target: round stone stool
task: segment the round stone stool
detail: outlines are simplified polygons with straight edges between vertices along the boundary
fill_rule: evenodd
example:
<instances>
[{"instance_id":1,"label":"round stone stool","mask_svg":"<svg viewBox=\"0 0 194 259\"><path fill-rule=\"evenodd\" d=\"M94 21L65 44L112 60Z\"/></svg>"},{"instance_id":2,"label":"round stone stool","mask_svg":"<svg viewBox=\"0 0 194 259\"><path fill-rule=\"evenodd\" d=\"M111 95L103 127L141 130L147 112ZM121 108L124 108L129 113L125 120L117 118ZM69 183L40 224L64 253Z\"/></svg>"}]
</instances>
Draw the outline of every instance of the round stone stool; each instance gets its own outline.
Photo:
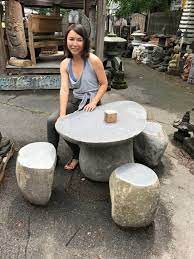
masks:
<instances>
[{"instance_id":1,"label":"round stone stool","mask_svg":"<svg viewBox=\"0 0 194 259\"><path fill-rule=\"evenodd\" d=\"M159 190L160 184L157 176L153 170L141 164L135 163L130 163L122 166L113 171L109 181L110 192L112 207L112 217L115 223L123 227L144 227L150 224L154 219L155 214L157 209L159 197Z\"/></svg>"},{"instance_id":2,"label":"round stone stool","mask_svg":"<svg viewBox=\"0 0 194 259\"><path fill-rule=\"evenodd\" d=\"M18 185L22 193L27 200L34 204L41 205L45 205L49 201L51 194L53 181L54 173L56 162L56 151L53 145L49 143L45 142L35 142L37 143L32 143L25 146L20 149L18 155L16 165L16 176Z\"/></svg>"},{"instance_id":3,"label":"round stone stool","mask_svg":"<svg viewBox=\"0 0 194 259\"><path fill-rule=\"evenodd\" d=\"M134 154L135 160L152 168L158 165L166 149L168 142L168 137L166 133L162 127L158 122L150 121L148 121L144 130L138 135L134 138Z\"/></svg>"}]
</instances>

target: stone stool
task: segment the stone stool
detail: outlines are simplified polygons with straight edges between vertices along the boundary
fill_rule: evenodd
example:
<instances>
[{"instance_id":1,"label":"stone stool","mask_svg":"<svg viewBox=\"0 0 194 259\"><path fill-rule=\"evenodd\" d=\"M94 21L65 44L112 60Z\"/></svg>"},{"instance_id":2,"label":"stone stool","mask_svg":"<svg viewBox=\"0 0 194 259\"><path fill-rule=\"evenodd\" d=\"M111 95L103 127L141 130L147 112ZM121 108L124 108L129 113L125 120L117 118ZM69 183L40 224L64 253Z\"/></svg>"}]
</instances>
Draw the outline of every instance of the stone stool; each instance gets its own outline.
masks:
<instances>
[{"instance_id":1,"label":"stone stool","mask_svg":"<svg viewBox=\"0 0 194 259\"><path fill-rule=\"evenodd\" d=\"M123 227L143 227L147 226L154 220L155 214L157 210L159 197L159 190L160 184L157 176L153 170L141 164L135 163L128 163L114 170L110 178L109 182L110 192L112 207L112 217L115 223Z\"/></svg>"},{"instance_id":2,"label":"stone stool","mask_svg":"<svg viewBox=\"0 0 194 259\"><path fill-rule=\"evenodd\" d=\"M168 137L166 133L160 124L156 122L150 121L148 121L145 128L139 135L134 138L134 154L135 160L144 164L152 168L153 167L157 166L161 159L164 153L168 143Z\"/></svg>"},{"instance_id":3,"label":"stone stool","mask_svg":"<svg viewBox=\"0 0 194 259\"><path fill-rule=\"evenodd\" d=\"M18 185L22 193L27 200L34 204L41 205L45 205L49 201L51 194L53 181L54 173L56 162L56 151L53 145L49 143L45 142L35 142L37 143L32 143L25 146L20 149L18 155L16 165L16 176Z\"/></svg>"}]
</instances>

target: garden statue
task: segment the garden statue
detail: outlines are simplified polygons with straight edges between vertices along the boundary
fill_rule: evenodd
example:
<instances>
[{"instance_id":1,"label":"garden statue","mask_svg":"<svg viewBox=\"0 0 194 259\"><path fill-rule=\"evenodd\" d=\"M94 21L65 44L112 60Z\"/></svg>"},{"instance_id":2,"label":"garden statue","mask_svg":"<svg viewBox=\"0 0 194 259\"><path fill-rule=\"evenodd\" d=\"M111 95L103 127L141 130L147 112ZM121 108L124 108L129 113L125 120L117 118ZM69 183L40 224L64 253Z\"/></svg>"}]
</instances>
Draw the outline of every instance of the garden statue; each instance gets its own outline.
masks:
<instances>
[{"instance_id":1,"label":"garden statue","mask_svg":"<svg viewBox=\"0 0 194 259\"><path fill-rule=\"evenodd\" d=\"M5 24L6 29L6 33L10 57L22 58L26 57L28 53L27 51L27 47L25 35L23 19L22 8L21 4L17 1L13 0L8 0L10 1L5 1L5 18L6 26Z\"/></svg>"},{"instance_id":2,"label":"garden statue","mask_svg":"<svg viewBox=\"0 0 194 259\"><path fill-rule=\"evenodd\" d=\"M141 63L142 59L143 61L144 55L145 47L142 45L138 46L135 46L133 50L132 57L132 58L136 60L136 64L137 62L138 64Z\"/></svg>"},{"instance_id":3,"label":"garden statue","mask_svg":"<svg viewBox=\"0 0 194 259\"><path fill-rule=\"evenodd\" d=\"M193 159L194 157L194 138L192 134L192 137L191 134L188 132L193 132L191 133L194 134L194 119L192 122L191 117L192 117L191 114L192 113L194 112L194 108L193 107L192 111L187 111L184 115L182 119L175 121L174 120L173 126L179 130L174 133L174 139L177 140L183 144L183 149L190 154Z\"/></svg>"},{"instance_id":4,"label":"garden statue","mask_svg":"<svg viewBox=\"0 0 194 259\"><path fill-rule=\"evenodd\" d=\"M122 27L121 30L121 37L127 40L129 39L130 33L130 26L126 25Z\"/></svg>"},{"instance_id":5,"label":"garden statue","mask_svg":"<svg viewBox=\"0 0 194 259\"><path fill-rule=\"evenodd\" d=\"M145 44L142 44L145 49L144 48L143 58L141 62L144 64L149 64L151 60L151 56L154 48L156 46L153 44L147 43L143 43Z\"/></svg>"},{"instance_id":6,"label":"garden statue","mask_svg":"<svg viewBox=\"0 0 194 259\"><path fill-rule=\"evenodd\" d=\"M165 55L164 59L162 63L160 63L160 65L158 69L159 72L166 72L168 68L169 62L172 58L172 55L174 51L174 40L171 40L168 44L166 48Z\"/></svg>"},{"instance_id":7,"label":"garden statue","mask_svg":"<svg viewBox=\"0 0 194 259\"><path fill-rule=\"evenodd\" d=\"M2 137L1 131L0 134L0 183L2 179L3 179L6 165L7 165L7 163L13 154L14 152L14 144L7 138Z\"/></svg>"},{"instance_id":8,"label":"garden statue","mask_svg":"<svg viewBox=\"0 0 194 259\"><path fill-rule=\"evenodd\" d=\"M180 48L179 46L175 46L174 49L174 55L172 57L171 61L169 61L168 70L166 71L170 74L177 75L180 73L179 65L180 59Z\"/></svg>"},{"instance_id":9,"label":"garden statue","mask_svg":"<svg viewBox=\"0 0 194 259\"><path fill-rule=\"evenodd\" d=\"M125 79L124 70L122 63L122 60L121 62L120 60L118 69L115 69L115 73L112 81L112 87L115 89L123 89L127 88L127 84ZM114 59L116 59L115 57Z\"/></svg>"},{"instance_id":10,"label":"garden statue","mask_svg":"<svg viewBox=\"0 0 194 259\"><path fill-rule=\"evenodd\" d=\"M183 69L183 74L181 76L184 81L187 81L189 76L189 73L191 68L192 62L192 58L193 56L192 51L188 51L190 52L185 53L183 57L183 59L185 62Z\"/></svg>"},{"instance_id":11,"label":"garden statue","mask_svg":"<svg viewBox=\"0 0 194 259\"><path fill-rule=\"evenodd\" d=\"M76 23L82 24L85 28L87 32L88 36L90 36L91 32L91 28L89 19L81 10L77 11L78 10L73 10L68 13L66 13L63 15L62 24L62 32L64 36L66 32L66 31L70 24L74 24L72 23L78 24Z\"/></svg>"},{"instance_id":12,"label":"garden statue","mask_svg":"<svg viewBox=\"0 0 194 259\"><path fill-rule=\"evenodd\" d=\"M157 68L159 67L161 62L164 60L164 51L162 47L158 46L156 46L153 51L151 55L150 64L151 67L153 68Z\"/></svg>"}]
</instances>

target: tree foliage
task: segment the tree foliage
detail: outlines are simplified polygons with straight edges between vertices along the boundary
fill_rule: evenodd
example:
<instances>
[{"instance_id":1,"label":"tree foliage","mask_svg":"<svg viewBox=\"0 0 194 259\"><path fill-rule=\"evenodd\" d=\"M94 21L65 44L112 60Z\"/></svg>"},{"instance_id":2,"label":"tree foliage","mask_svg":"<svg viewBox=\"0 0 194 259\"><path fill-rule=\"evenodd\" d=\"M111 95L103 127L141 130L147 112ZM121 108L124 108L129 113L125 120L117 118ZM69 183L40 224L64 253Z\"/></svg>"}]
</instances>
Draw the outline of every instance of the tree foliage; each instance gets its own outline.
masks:
<instances>
[{"instance_id":1,"label":"tree foliage","mask_svg":"<svg viewBox=\"0 0 194 259\"><path fill-rule=\"evenodd\" d=\"M170 5L172 1L173 0L114 0L112 1L108 1L108 3L112 2L120 4L119 5L119 6L116 13L118 16L122 16L124 17L130 15L131 13L135 13L148 12L148 11L152 12L169 10Z\"/></svg>"}]
</instances>

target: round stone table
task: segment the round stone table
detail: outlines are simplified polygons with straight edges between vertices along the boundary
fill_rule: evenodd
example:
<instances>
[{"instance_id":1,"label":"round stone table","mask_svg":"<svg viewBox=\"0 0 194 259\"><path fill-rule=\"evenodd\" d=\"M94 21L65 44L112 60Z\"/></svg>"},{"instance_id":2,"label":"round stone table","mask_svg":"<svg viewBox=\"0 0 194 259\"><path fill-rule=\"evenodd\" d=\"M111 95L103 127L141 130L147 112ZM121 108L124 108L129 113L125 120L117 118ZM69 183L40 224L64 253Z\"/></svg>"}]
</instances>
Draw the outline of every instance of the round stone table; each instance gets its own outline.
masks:
<instances>
[{"instance_id":1,"label":"round stone table","mask_svg":"<svg viewBox=\"0 0 194 259\"><path fill-rule=\"evenodd\" d=\"M130 101L119 101L99 106L92 112L81 111L77 111L64 117L58 119L55 125L57 131L64 139L79 145L80 149L79 162L82 173L88 178L92 180L104 182L109 180L109 177L116 168L124 164L134 162L133 149L133 137L137 135L145 129L147 115L145 109L137 103ZM113 110L117 112L117 123L106 123L104 120L104 112L107 110Z\"/></svg>"}]
</instances>

